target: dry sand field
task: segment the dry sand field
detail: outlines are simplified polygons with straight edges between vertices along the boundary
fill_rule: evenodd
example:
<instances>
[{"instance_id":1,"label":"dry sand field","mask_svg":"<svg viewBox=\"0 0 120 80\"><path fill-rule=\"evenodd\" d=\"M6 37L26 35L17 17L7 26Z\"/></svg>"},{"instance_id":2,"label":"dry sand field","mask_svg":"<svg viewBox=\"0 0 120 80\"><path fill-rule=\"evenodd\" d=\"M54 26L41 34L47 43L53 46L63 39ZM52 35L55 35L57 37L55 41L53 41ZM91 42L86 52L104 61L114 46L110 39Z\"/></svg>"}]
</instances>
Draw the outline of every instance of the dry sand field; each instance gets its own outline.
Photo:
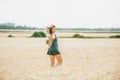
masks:
<instances>
[{"instance_id":1,"label":"dry sand field","mask_svg":"<svg viewBox=\"0 0 120 80\"><path fill-rule=\"evenodd\" d=\"M56 33L58 37L63 36L72 36L77 33L78 34L91 37L91 36L94 37L109 37L115 35L120 35L120 32L93 32L95 31L91 32L79 32L81 31L77 32L73 30L72 32L60 32L63 30L59 31ZM33 32L37 31L41 31L46 32L45 30L0 30L0 37L8 37L6 36L11 35L15 37L27 37L31 36Z\"/></svg>"},{"instance_id":2,"label":"dry sand field","mask_svg":"<svg viewBox=\"0 0 120 80\"><path fill-rule=\"evenodd\" d=\"M81 39L63 38L59 38L59 48L62 54L63 62L62 66L57 66L53 68L50 67L50 63L49 56L45 53L47 53L47 49L48 47L45 42L46 38L21 38L17 37L13 38L4 37L0 37L0 80L120 80L120 39Z\"/></svg>"}]
</instances>

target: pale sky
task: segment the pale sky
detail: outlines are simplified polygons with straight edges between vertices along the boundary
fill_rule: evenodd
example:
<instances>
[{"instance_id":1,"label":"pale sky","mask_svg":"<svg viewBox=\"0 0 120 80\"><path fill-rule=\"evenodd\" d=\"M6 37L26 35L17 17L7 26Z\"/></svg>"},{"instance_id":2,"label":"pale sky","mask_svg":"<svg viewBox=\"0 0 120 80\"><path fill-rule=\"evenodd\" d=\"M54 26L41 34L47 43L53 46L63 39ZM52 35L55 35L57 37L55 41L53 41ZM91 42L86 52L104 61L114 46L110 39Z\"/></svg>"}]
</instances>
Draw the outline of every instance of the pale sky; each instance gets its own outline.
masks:
<instances>
[{"instance_id":1,"label":"pale sky","mask_svg":"<svg viewBox=\"0 0 120 80\"><path fill-rule=\"evenodd\" d=\"M14 22L17 25L26 25L30 26L43 27L47 25L52 24L56 25L58 27L69 27L67 28L74 27L78 27L76 28L83 27L90 27L88 28L95 27L120 27L120 0L0 0L0 23L10 22Z\"/></svg>"}]
</instances>

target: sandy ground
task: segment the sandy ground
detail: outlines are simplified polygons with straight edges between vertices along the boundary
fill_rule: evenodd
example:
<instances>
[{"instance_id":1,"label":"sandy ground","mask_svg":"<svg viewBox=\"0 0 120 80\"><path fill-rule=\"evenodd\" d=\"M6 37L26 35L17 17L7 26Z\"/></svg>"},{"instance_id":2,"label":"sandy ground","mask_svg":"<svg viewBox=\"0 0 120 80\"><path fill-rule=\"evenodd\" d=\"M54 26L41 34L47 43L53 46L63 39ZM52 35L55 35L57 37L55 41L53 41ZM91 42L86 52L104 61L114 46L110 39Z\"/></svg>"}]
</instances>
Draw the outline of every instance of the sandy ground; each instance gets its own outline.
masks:
<instances>
[{"instance_id":1,"label":"sandy ground","mask_svg":"<svg viewBox=\"0 0 120 80\"><path fill-rule=\"evenodd\" d=\"M62 57L64 62L62 66L58 66L53 68L50 67L50 62L49 57L50 56L46 55L47 49L48 48L46 44L45 43L46 38L14 38L0 37L0 80L120 80L120 39L65 39L59 38L59 48L62 54Z\"/></svg>"},{"instance_id":2,"label":"sandy ground","mask_svg":"<svg viewBox=\"0 0 120 80\"><path fill-rule=\"evenodd\" d=\"M59 37L59 36L73 36L74 34L80 34L80 35L89 36L91 37L92 36L92 37L109 37L114 35L120 35L120 33L112 33L113 32L105 33L104 32L102 33L103 32L99 33L100 32L92 33L92 32L87 32L87 33L86 32L76 33L76 32L57 32L56 34L57 34L57 35ZM0 37L7 37L8 35L11 35L15 37L28 37L31 36L33 34L33 32L38 31L38 30L2 30L2 31L0 31ZM45 30L41 30L41 31L46 32ZM40 30L39 30L40 31Z\"/></svg>"}]
</instances>

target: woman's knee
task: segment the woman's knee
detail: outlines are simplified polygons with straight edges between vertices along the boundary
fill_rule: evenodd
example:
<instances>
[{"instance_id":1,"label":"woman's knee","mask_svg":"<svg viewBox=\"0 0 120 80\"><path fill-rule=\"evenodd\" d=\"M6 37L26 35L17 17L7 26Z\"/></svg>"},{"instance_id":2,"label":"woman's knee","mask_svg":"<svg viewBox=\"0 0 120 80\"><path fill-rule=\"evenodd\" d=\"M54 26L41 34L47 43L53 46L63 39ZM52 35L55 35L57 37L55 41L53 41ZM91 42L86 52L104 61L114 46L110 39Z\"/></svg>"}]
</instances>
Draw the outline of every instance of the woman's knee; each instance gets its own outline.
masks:
<instances>
[{"instance_id":1,"label":"woman's knee","mask_svg":"<svg viewBox=\"0 0 120 80\"><path fill-rule=\"evenodd\" d=\"M56 57L59 63L62 64L63 62L61 55L56 55Z\"/></svg>"}]
</instances>

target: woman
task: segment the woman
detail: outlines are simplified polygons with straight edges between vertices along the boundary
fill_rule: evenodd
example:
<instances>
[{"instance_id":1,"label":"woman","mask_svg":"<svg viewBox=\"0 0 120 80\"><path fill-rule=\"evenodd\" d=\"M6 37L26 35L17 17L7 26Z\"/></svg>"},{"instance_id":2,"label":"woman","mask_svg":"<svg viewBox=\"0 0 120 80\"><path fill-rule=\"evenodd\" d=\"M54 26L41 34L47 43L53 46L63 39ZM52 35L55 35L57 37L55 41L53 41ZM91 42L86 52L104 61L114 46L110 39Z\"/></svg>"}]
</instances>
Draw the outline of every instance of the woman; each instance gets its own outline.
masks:
<instances>
[{"instance_id":1,"label":"woman","mask_svg":"<svg viewBox=\"0 0 120 80\"><path fill-rule=\"evenodd\" d=\"M50 55L51 66L54 67L55 61L55 57L57 59L58 63L57 65L62 65L62 61L63 63L61 55L59 54L61 54L58 48L57 38L55 34L56 30L56 29L55 25L51 25L53 26L49 27L48 33L50 34L48 42L48 46L49 46L47 54Z\"/></svg>"}]
</instances>

